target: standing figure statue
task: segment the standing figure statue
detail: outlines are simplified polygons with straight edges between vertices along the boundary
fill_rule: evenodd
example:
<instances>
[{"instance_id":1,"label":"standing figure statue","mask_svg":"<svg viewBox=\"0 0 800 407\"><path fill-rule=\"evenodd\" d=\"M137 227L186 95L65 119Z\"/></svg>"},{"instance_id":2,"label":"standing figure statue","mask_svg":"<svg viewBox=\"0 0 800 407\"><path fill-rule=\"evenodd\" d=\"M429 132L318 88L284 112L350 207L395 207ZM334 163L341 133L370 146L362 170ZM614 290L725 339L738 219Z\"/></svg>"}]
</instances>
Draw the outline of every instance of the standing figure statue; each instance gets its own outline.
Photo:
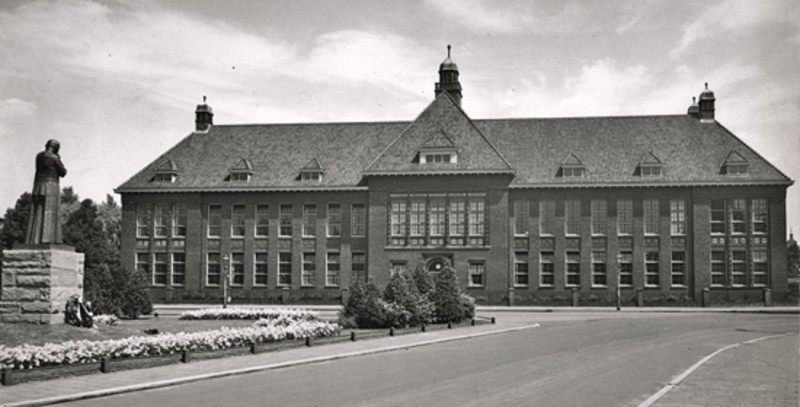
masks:
<instances>
[{"instance_id":1,"label":"standing figure statue","mask_svg":"<svg viewBox=\"0 0 800 407\"><path fill-rule=\"evenodd\" d=\"M67 172L58 153L61 145L55 138L47 141L44 151L39 153L36 157L36 170L34 184L32 192L32 201L31 212L27 230L25 244L29 245L44 244L62 244L61 227L59 212L59 195L60 191L59 184L59 178L65 176Z\"/></svg>"}]
</instances>

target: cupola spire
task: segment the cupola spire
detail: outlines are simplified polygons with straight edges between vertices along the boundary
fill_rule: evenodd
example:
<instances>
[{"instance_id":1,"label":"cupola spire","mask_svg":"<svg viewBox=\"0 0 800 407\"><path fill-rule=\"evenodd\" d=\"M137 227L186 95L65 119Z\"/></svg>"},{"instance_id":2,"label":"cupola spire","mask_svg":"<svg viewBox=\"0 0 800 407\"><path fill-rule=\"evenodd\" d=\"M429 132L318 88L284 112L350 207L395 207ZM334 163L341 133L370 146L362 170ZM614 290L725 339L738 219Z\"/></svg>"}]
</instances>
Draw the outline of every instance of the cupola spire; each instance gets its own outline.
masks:
<instances>
[{"instance_id":1,"label":"cupola spire","mask_svg":"<svg viewBox=\"0 0 800 407\"><path fill-rule=\"evenodd\" d=\"M196 131L206 131L213 123L213 111L211 107L206 104L207 97L204 94L203 99L203 104L197 106L195 113L196 113Z\"/></svg>"},{"instance_id":2,"label":"cupola spire","mask_svg":"<svg viewBox=\"0 0 800 407\"><path fill-rule=\"evenodd\" d=\"M442 92L446 92L451 96L459 107L461 104L462 95L461 91L462 89L458 79L459 75L458 67L451 59L451 47L448 43L447 48L447 58L440 64L439 71L439 81L435 85L435 95L437 96Z\"/></svg>"}]
</instances>

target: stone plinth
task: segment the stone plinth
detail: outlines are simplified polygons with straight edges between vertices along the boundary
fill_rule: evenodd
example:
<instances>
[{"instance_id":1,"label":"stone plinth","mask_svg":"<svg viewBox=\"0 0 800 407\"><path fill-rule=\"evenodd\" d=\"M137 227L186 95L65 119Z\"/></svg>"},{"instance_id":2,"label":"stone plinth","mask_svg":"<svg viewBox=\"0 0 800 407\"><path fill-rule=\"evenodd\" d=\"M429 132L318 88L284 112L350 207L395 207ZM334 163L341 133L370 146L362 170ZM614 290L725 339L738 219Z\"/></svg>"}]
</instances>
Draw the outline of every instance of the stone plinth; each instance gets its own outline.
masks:
<instances>
[{"instance_id":1,"label":"stone plinth","mask_svg":"<svg viewBox=\"0 0 800 407\"><path fill-rule=\"evenodd\" d=\"M83 295L84 254L74 252L70 247L58 246L29 246L3 251L2 272L0 279L0 322L19 322L49 324L64 323L64 311L66 302L71 295Z\"/></svg>"}]
</instances>

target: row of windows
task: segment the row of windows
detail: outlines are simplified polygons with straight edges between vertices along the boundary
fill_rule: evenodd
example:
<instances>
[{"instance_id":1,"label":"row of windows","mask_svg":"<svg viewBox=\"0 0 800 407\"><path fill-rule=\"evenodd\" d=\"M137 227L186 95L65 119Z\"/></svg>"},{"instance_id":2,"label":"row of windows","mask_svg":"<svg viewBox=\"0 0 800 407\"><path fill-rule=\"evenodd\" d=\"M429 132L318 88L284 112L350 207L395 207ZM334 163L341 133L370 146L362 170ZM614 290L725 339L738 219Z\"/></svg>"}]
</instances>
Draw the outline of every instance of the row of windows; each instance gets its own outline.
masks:
<instances>
[{"instance_id":1,"label":"row of windows","mask_svg":"<svg viewBox=\"0 0 800 407\"><path fill-rule=\"evenodd\" d=\"M485 198L483 196L449 195L424 195L404 197L393 197L390 203L389 216L390 243L394 245L482 245L486 243L485 236L487 235Z\"/></svg>"},{"instance_id":2,"label":"row of windows","mask_svg":"<svg viewBox=\"0 0 800 407\"><path fill-rule=\"evenodd\" d=\"M467 276L467 283L469 287L485 287L485 282L486 266L484 261L471 261L468 263ZM390 276L396 275L395 274L408 272L407 263L406 261L390 261Z\"/></svg>"},{"instance_id":3,"label":"row of windows","mask_svg":"<svg viewBox=\"0 0 800 407\"><path fill-rule=\"evenodd\" d=\"M711 234L723 234L742 235L748 233L748 222L750 226L749 233L754 234L766 234L768 230L768 203L766 199L751 199L749 207L749 218L748 215L748 209L747 200L739 198L735 199L723 200L711 200Z\"/></svg>"}]
</instances>

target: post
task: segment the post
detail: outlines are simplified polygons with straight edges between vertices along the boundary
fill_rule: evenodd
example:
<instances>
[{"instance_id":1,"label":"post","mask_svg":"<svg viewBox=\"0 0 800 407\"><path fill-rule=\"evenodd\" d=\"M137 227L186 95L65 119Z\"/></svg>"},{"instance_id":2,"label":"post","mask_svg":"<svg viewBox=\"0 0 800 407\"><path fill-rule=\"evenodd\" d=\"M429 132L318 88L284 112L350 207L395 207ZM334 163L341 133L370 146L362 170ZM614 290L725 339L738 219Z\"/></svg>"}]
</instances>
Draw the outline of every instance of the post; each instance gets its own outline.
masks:
<instances>
[{"instance_id":1,"label":"post","mask_svg":"<svg viewBox=\"0 0 800 407\"><path fill-rule=\"evenodd\" d=\"M707 286L702 289L702 307L708 307L711 305L710 296L710 290Z\"/></svg>"},{"instance_id":2,"label":"post","mask_svg":"<svg viewBox=\"0 0 800 407\"><path fill-rule=\"evenodd\" d=\"M616 310L619 311L621 310L621 266L620 266L622 258L622 254L617 254L617 264L616 299Z\"/></svg>"},{"instance_id":3,"label":"post","mask_svg":"<svg viewBox=\"0 0 800 407\"><path fill-rule=\"evenodd\" d=\"M768 307L772 305L771 295L771 291L769 287L765 287L763 291L763 295L764 305L766 307Z\"/></svg>"},{"instance_id":4,"label":"post","mask_svg":"<svg viewBox=\"0 0 800 407\"><path fill-rule=\"evenodd\" d=\"M226 252L222 257L223 265L222 263L223 269L223 277L222 275L223 281L223 308L227 308L228 302L229 279L229 275L230 257Z\"/></svg>"},{"instance_id":5,"label":"post","mask_svg":"<svg viewBox=\"0 0 800 407\"><path fill-rule=\"evenodd\" d=\"M5 366L7 367L3 367L2 372L3 377L2 384L5 386L11 386L13 383L13 378L12 380L13 375L12 373L13 367L9 366Z\"/></svg>"}]
</instances>

